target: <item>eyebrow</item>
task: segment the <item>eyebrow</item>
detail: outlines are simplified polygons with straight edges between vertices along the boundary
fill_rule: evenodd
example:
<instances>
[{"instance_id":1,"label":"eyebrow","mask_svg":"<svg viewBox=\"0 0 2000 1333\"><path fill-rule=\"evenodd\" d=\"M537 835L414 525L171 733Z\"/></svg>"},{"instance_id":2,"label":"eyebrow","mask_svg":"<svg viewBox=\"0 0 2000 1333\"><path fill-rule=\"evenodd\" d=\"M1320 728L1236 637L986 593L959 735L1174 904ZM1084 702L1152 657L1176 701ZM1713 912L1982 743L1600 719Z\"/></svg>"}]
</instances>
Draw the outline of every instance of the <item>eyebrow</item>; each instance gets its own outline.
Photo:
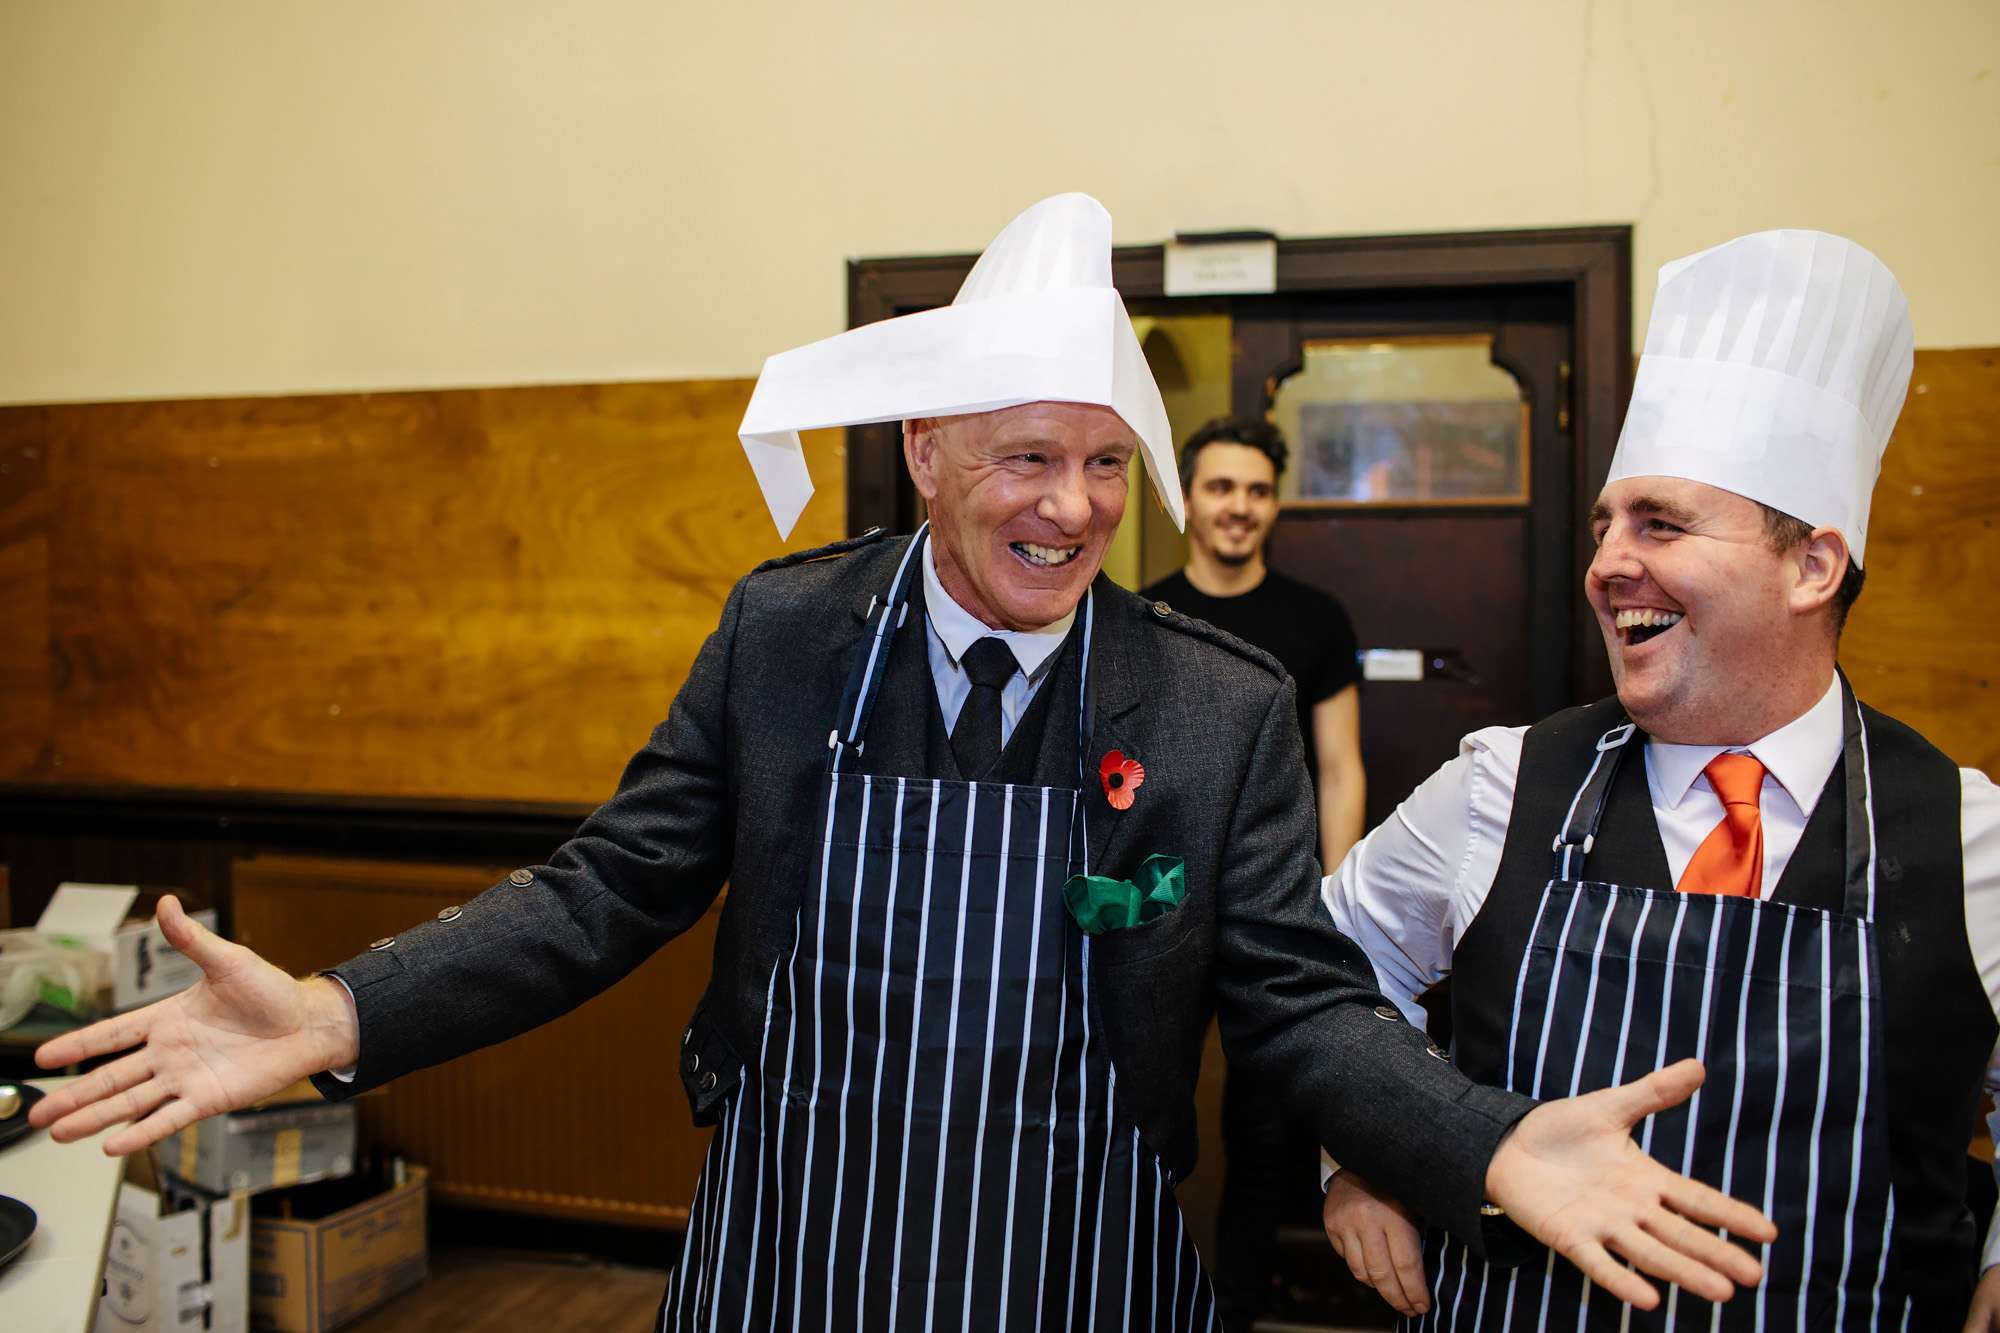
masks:
<instances>
[{"instance_id":1,"label":"eyebrow","mask_svg":"<svg viewBox=\"0 0 2000 1333\"><path fill-rule=\"evenodd\" d=\"M1641 495L1627 502L1623 507L1627 512L1664 518L1678 525L1685 526L1694 522L1698 516L1690 510L1654 496ZM1608 523L1614 516L1612 508L1600 500L1593 507L1589 515L1589 522L1594 525L1601 522Z\"/></svg>"}]
</instances>

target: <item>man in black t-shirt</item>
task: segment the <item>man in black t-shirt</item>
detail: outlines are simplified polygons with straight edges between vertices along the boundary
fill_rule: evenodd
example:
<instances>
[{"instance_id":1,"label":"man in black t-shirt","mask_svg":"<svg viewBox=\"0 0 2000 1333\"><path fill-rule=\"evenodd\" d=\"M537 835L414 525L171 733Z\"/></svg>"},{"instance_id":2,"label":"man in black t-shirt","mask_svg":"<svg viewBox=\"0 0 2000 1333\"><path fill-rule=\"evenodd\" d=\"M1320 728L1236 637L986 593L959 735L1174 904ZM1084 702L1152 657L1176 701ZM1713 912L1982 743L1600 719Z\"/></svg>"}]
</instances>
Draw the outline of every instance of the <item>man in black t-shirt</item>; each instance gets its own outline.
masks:
<instances>
[{"instance_id":1,"label":"man in black t-shirt","mask_svg":"<svg viewBox=\"0 0 2000 1333\"><path fill-rule=\"evenodd\" d=\"M1300 728L1319 806L1320 854L1324 867L1336 866L1362 832L1365 785L1359 742L1356 638L1346 610L1330 594L1269 569L1263 552L1278 513L1277 486L1289 453L1281 432L1269 423L1245 418L1219 418L1199 429L1182 447L1180 469L1187 502L1188 565L1144 591L1144 595L1212 624L1275 656L1295 681Z\"/></svg>"},{"instance_id":2,"label":"man in black t-shirt","mask_svg":"<svg viewBox=\"0 0 2000 1333\"><path fill-rule=\"evenodd\" d=\"M1327 867L1337 866L1363 830L1364 778L1359 743L1356 637L1341 603L1316 588L1269 570L1263 553L1278 513L1277 485L1289 453L1277 427L1255 419L1221 418L1206 424L1184 443L1179 464L1187 503L1188 565L1144 592L1276 656L1296 683L1300 730L1317 797L1321 858ZM1279 1273L1275 1232L1283 1219L1317 1230L1321 1200L1318 1182L1319 1147L1312 1134L1278 1110L1284 1100L1231 1073L1226 1082L1222 1117L1226 1167L1218 1218L1217 1291L1225 1328L1235 1333L1271 1310Z\"/></svg>"}]
</instances>

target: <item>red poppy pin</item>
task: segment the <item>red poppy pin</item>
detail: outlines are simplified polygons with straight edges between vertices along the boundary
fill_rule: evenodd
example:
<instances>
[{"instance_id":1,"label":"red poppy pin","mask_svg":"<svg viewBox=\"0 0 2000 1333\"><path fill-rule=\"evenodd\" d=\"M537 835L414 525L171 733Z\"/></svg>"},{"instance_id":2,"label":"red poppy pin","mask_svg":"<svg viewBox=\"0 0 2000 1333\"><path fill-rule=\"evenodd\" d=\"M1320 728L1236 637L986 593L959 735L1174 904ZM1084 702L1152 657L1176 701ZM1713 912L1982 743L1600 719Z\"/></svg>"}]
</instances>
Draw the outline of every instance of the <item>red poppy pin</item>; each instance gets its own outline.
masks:
<instances>
[{"instance_id":1,"label":"red poppy pin","mask_svg":"<svg viewBox=\"0 0 2000 1333\"><path fill-rule=\"evenodd\" d=\"M1127 758L1120 750L1112 750L1103 757L1100 764L1100 777L1106 799L1114 809L1122 811L1131 808L1137 790L1145 780L1145 768L1137 761Z\"/></svg>"}]
</instances>

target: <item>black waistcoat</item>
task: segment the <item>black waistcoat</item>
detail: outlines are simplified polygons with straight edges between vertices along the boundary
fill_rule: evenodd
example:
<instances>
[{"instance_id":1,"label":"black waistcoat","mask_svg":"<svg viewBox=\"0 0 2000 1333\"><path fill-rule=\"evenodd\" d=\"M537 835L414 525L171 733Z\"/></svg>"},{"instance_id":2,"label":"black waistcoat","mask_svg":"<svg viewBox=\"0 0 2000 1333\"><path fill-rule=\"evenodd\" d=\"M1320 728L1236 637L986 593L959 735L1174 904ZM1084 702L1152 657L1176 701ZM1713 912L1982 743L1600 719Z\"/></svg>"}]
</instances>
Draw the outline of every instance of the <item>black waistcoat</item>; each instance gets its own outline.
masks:
<instances>
[{"instance_id":1,"label":"black waistcoat","mask_svg":"<svg viewBox=\"0 0 2000 1333\"><path fill-rule=\"evenodd\" d=\"M1953 762L1909 728L1863 705L1874 807L1877 871L1875 938L1881 973L1890 1152L1895 1194L1894 1254L1923 1328L1957 1328L1971 1296L1980 1241L1965 1203L1966 1144L1976 1122L1983 1075L2000 1029L1969 948L1965 926L1960 776ZM1454 951L1452 985L1454 1060L1482 1084L1504 1084L1506 1037L1517 977L1544 888L1552 876L1552 845L1600 737L1626 719L1614 698L1553 715L1527 731L1505 847L1489 895ZM1620 767L1584 873L1588 879L1659 890L1673 887L1640 754L1632 754ZM1847 783L1837 762L1770 900L1840 912L1844 876Z\"/></svg>"},{"instance_id":2,"label":"black waistcoat","mask_svg":"<svg viewBox=\"0 0 2000 1333\"><path fill-rule=\"evenodd\" d=\"M859 769L870 774L924 775L949 781L961 780L929 666L929 628L925 621L922 578L912 581L907 622L895 637ZM1004 746L995 770L985 781L1068 788L1077 787L1077 713L1081 676L1081 641L1082 610Z\"/></svg>"}]
</instances>

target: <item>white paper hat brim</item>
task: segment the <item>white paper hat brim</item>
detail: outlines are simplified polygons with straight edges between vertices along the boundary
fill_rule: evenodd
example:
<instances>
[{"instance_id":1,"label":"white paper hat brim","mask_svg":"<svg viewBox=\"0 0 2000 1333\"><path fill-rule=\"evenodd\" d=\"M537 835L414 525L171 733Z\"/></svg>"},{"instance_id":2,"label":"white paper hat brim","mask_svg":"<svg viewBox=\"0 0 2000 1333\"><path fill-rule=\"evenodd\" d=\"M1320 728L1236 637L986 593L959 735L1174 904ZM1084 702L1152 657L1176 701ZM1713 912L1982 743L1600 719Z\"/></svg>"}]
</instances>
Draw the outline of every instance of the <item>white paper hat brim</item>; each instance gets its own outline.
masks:
<instances>
[{"instance_id":1,"label":"white paper hat brim","mask_svg":"<svg viewBox=\"0 0 2000 1333\"><path fill-rule=\"evenodd\" d=\"M780 536L788 536L814 490L799 439L800 431L938 416L964 415L1043 401L1094 404L1114 410L1139 437L1140 453L1155 490L1177 527L1184 527L1184 510L1167 414L1121 299L1112 287L1053 289L944 307L865 326L768 358L738 432Z\"/></svg>"},{"instance_id":2,"label":"white paper hat brim","mask_svg":"<svg viewBox=\"0 0 2000 1333\"><path fill-rule=\"evenodd\" d=\"M1627 417L1607 482L1650 476L1674 477L1712 485L1769 506L1816 527L1832 527L1846 538L1854 564L1863 565L1870 498L1879 468L1879 451L1872 446L1870 426L1850 402L1799 380L1756 366L1650 355L1641 360Z\"/></svg>"}]
</instances>

